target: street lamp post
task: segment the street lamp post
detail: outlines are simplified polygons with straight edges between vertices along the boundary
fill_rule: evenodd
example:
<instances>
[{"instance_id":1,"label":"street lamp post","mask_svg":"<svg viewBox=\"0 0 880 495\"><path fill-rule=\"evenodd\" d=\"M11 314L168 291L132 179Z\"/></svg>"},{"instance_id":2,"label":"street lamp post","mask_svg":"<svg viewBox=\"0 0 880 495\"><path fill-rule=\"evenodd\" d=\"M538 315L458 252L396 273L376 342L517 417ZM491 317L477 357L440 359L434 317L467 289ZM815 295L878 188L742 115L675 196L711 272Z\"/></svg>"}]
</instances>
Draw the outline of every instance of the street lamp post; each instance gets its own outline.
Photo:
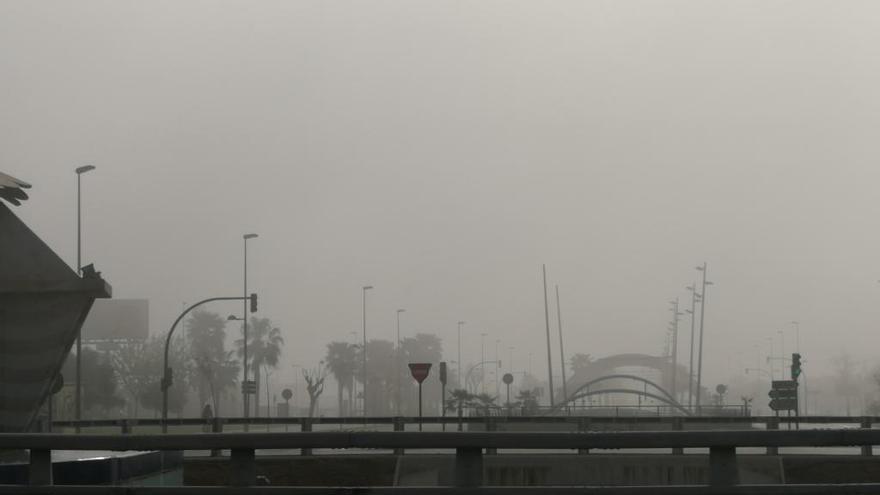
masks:
<instances>
[{"instance_id":1,"label":"street lamp post","mask_svg":"<svg viewBox=\"0 0 880 495\"><path fill-rule=\"evenodd\" d=\"M92 165L86 165L74 169L77 176L77 275L81 276L82 269L81 254L81 179L83 174L95 169L96 167ZM81 366L82 343L81 328L76 341L76 375L75 406L76 420L81 422L82 404L82 389ZM80 428L78 424L76 430L79 434Z\"/></svg>"},{"instance_id":2,"label":"street lamp post","mask_svg":"<svg viewBox=\"0 0 880 495\"><path fill-rule=\"evenodd\" d=\"M168 366L169 354L169 350L172 337L177 326L186 315L195 308L208 302L221 301L229 301L243 299L239 296L231 297L216 297L205 299L194 304L185 309L177 318L172 325L166 337L164 351L163 372L163 376L160 382L160 386L162 393L162 425L163 433L167 433L168 399L168 390L172 384L173 380L173 374L172 369ZM243 298L246 302L250 300L253 308L256 303L256 293ZM245 316L247 313L247 303L245 306Z\"/></svg>"},{"instance_id":3,"label":"street lamp post","mask_svg":"<svg viewBox=\"0 0 880 495\"><path fill-rule=\"evenodd\" d=\"M703 266L697 267L697 270L702 272L701 308L700 317L700 325L699 348L698 360L697 383L697 388L696 403L698 414L700 414L701 398L701 389L702 367L704 331L705 302L707 298L706 290L707 286L713 284L707 280L707 265L704 261Z\"/></svg>"},{"instance_id":4,"label":"street lamp post","mask_svg":"<svg viewBox=\"0 0 880 495\"><path fill-rule=\"evenodd\" d=\"M247 386L248 378L248 339L247 304L246 298L243 302L243 392L243 406L244 418L249 418L249 394ZM258 237L258 234L253 233L243 234L244 252L244 268L243 272L244 288L243 294L247 297L248 292L247 285L247 241ZM257 412L259 406L255 403L255 417L258 416ZM245 424L245 431L249 430L247 422Z\"/></svg>"},{"instance_id":5,"label":"street lamp post","mask_svg":"<svg viewBox=\"0 0 880 495\"><path fill-rule=\"evenodd\" d=\"M766 359L770 369L771 376L774 376L775 371L773 362L774 360L774 342L772 337L767 337L765 340L769 343L770 349L769 353Z\"/></svg>"},{"instance_id":6,"label":"street lamp post","mask_svg":"<svg viewBox=\"0 0 880 495\"><path fill-rule=\"evenodd\" d=\"M780 359L782 370L781 376L782 375L781 379L785 380L785 363L786 359L785 354L785 339L783 330L779 330L776 332L780 335L781 341L781 357Z\"/></svg>"},{"instance_id":7,"label":"street lamp post","mask_svg":"<svg viewBox=\"0 0 880 495\"><path fill-rule=\"evenodd\" d=\"M462 383L463 377L462 372L461 374L463 364L461 354L461 335L462 327L465 323L465 321L457 321L458 331L458 339L457 343L458 351L457 370L459 386L460 388L464 387L464 388L468 387L466 383Z\"/></svg>"},{"instance_id":8,"label":"street lamp post","mask_svg":"<svg viewBox=\"0 0 880 495\"><path fill-rule=\"evenodd\" d=\"M677 362L678 334L678 328L679 318L682 314L679 310L679 299L677 296L675 300L670 302L672 306L671 311L673 312L672 331L672 350L671 354L672 366L672 374L671 381L672 395L676 401L678 400L677 387Z\"/></svg>"},{"instance_id":9,"label":"street lamp post","mask_svg":"<svg viewBox=\"0 0 880 495\"><path fill-rule=\"evenodd\" d=\"M485 362L485 338L487 335L487 333L481 333L481 362ZM485 368L481 368L480 381L481 379L481 393L485 395Z\"/></svg>"},{"instance_id":10,"label":"street lamp post","mask_svg":"<svg viewBox=\"0 0 880 495\"><path fill-rule=\"evenodd\" d=\"M399 308L396 312L397 320L397 367L395 376L396 386L396 397L397 415L401 416L401 350L400 323L400 315L407 310Z\"/></svg>"},{"instance_id":11,"label":"street lamp post","mask_svg":"<svg viewBox=\"0 0 880 495\"><path fill-rule=\"evenodd\" d=\"M693 407L694 391L694 356L696 309L696 302L702 298L696 290L696 282L691 286L686 287L686 289L692 292L692 304L691 309L686 311L690 316L691 323L690 342L690 353L688 371L689 376L688 391L688 405L689 409Z\"/></svg>"},{"instance_id":12,"label":"street lamp post","mask_svg":"<svg viewBox=\"0 0 880 495\"><path fill-rule=\"evenodd\" d=\"M500 395L500 381L499 383L500 375L500 364L499 351L500 339L496 339L495 344L495 359L496 363L495 378L495 393L496 397Z\"/></svg>"},{"instance_id":13,"label":"street lamp post","mask_svg":"<svg viewBox=\"0 0 880 495\"><path fill-rule=\"evenodd\" d=\"M366 331L367 327L366 318L366 295L367 291L373 289L373 286L368 285L362 287L363 303L362 307L363 309L363 352L362 361L363 383L362 403L363 411L363 417L366 418L367 414L367 344Z\"/></svg>"}]
</instances>

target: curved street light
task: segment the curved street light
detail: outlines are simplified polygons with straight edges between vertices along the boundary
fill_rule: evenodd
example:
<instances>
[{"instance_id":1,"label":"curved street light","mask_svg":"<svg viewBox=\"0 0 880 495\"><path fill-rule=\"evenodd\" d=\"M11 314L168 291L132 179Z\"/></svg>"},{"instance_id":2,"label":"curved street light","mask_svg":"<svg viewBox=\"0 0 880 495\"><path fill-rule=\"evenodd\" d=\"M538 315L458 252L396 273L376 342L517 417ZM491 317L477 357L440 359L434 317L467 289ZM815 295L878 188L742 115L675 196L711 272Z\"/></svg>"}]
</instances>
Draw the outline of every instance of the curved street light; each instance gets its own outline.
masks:
<instances>
[{"instance_id":1,"label":"curved street light","mask_svg":"<svg viewBox=\"0 0 880 495\"><path fill-rule=\"evenodd\" d=\"M160 382L160 386L162 391L162 427L163 433L167 433L168 399L168 389L171 385L173 380L173 371L168 365L168 358L171 339L178 324L190 311L199 306L209 302L228 300L239 300L244 299L246 308L248 300L252 301L252 307L255 307L257 296L255 293L247 297L236 296L232 297L217 297L205 299L190 306L183 311L177 318L172 325L166 337L166 341L164 349L163 376ZM231 316L227 319L237 319Z\"/></svg>"}]
</instances>

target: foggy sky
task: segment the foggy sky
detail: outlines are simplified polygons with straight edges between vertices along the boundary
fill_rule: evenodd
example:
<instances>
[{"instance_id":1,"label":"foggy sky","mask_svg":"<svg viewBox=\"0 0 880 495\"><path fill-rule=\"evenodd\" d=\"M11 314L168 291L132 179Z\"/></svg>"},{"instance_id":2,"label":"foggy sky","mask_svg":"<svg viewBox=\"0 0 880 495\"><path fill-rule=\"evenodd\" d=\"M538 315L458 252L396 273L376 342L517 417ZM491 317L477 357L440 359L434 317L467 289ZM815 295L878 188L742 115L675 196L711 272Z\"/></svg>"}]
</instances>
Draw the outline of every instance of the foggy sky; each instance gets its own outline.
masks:
<instances>
[{"instance_id":1,"label":"foggy sky","mask_svg":"<svg viewBox=\"0 0 880 495\"><path fill-rule=\"evenodd\" d=\"M375 285L368 298L368 337L394 340L395 309L404 308L402 335L431 331L443 337L448 359L455 359L456 320L465 320L465 361L479 358L481 332L487 332L487 357L494 357L494 341L514 347L514 368L523 369L531 351L535 374L546 371L541 264L547 263L550 287L560 284L567 353L662 352L670 298L683 298L701 262L709 264L704 384L713 385L758 360L756 347L785 328L787 353L794 349L791 320L801 321L801 345L807 373L827 372L831 355L847 350L871 365L880 327L880 232L877 221L880 139L880 4L867 1L478 1L351 1L1 2L0 20L0 169L33 184L30 201L14 210L71 264L75 263L75 167L93 163L98 169L83 177L84 263L94 262L113 286L115 298L150 298L152 331L165 333L185 301L242 293L242 233L260 233L249 245L249 287L261 295L260 314L279 324L288 343L283 365L315 366L329 340L350 340L361 331L361 285ZM242 311L237 303L208 308L226 314ZM554 316L554 370L558 364Z\"/></svg>"}]
</instances>

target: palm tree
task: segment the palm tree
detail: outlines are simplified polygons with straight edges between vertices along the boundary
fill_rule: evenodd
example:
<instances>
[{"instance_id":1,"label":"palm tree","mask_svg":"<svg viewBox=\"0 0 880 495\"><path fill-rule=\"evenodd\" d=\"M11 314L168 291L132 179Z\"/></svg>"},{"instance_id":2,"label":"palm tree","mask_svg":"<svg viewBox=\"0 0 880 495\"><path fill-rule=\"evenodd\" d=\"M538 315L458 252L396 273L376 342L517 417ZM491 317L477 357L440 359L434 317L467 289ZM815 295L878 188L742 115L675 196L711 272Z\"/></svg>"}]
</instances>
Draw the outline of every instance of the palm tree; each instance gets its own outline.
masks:
<instances>
[{"instance_id":1,"label":"palm tree","mask_svg":"<svg viewBox=\"0 0 880 495\"><path fill-rule=\"evenodd\" d=\"M538 407L538 400L536 391L532 390L521 390L517 397L517 403L522 409L522 414L531 416L537 413Z\"/></svg>"},{"instance_id":2,"label":"palm tree","mask_svg":"<svg viewBox=\"0 0 880 495\"><path fill-rule=\"evenodd\" d=\"M484 417L491 415L491 410L497 409L500 407L494 403L497 398L484 393L473 395L472 405L477 411L482 413Z\"/></svg>"},{"instance_id":3,"label":"palm tree","mask_svg":"<svg viewBox=\"0 0 880 495\"><path fill-rule=\"evenodd\" d=\"M187 322L186 327L190 353L194 366L200 406L205 404L209 397L213 405L214 415L220 415L219 398L227 390L234 387L237 382L238 372L238 362L234 359L232 351L227 351L225 347L226 335L225 329L226 320L216 313L196 310Z\"/></svg>"},{"instance_id":4,"label":"palm tree","mask_svg":"<svg viewBox=\"0 0 880 495\"><path fill-rule=\"evenodd\" d=\"M284 341L279 328L274 326L268 318L260 318L252 317L249 326L249 340L248 345L249 365L253 373L256 389L254 400L255 416L258 416L259 408L260 380L260 367L273 368L277 367ZM238 339L236 343L239 357L243 357L243 339Z\"/></svg>"},{"instance_id":5,"label":"palm tree","mask_svg":"<svg viewBox=\"0 0 880 495\"><path fill-rule=\"evenodd\" d=\"M458 420L458 431L462 431L462 421L463 411L465 408L470 406L475 396L465 389L456 389L451 391L449 397L446 402L446 408L450 411L457 411Z\"/></svg>"},{"instance_id":6,"label":"palm tree","mask_svg":"<svg viewBox=\"0 0 880 495\"><path fill-rule=\"evenodd\" d=\"M353 406L351 403L353 379L358 369L358 362L359 348L355 345L344 342L331 342L327 347L327 355L325 359L328 367L337 382L338 392L338 412L339 416L351 415ZM349 388L349 398L348 411L344 411L343 398L343 393L345 388Z\"/></svg>"}]
</instances>

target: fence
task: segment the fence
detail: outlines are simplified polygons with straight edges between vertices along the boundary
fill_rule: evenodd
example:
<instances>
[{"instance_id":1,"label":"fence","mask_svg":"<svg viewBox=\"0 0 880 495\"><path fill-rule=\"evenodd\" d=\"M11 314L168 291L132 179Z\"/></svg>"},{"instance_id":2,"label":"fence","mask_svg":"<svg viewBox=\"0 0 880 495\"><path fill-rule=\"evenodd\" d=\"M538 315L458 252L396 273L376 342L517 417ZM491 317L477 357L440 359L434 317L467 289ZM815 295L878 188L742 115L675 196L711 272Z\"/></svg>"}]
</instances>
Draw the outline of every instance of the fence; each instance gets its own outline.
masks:
<instances>
[{"instance_id":1,"label":"fence","mask_svg":"<svg viewBox=\"0 0 880 495\"><path fill-rule=\"evenodd\" d=\"M862 428L870 428L875 424L880 424L880 416L807 416L801 417L771 416L653 416L610 415L610 416L466 416L459 418L454 416L432 417L300 417L249 417L213 418L210 423L201 418L169 418L166 423L170 426L203 426L211 424L214 432L223 432L223 425L276 426L297 426L308 432L315 425L395 425L402 430L408 425L429 424L439 424L447 426L470 425L488 425L517 424L576 425L588 429L591 424L648 425L669 425L673 428L687 429L691 425L757 425L769 429L778 429L782 424L794 427L799 424L830 425L857 425ZM162 419L104 419L73 421L53 421L53 428L119 428L121 433L130 433L134 427L162 426ZM49 432L47 425L42 425L38 431Z\"/></svg>"}]
</instances>

